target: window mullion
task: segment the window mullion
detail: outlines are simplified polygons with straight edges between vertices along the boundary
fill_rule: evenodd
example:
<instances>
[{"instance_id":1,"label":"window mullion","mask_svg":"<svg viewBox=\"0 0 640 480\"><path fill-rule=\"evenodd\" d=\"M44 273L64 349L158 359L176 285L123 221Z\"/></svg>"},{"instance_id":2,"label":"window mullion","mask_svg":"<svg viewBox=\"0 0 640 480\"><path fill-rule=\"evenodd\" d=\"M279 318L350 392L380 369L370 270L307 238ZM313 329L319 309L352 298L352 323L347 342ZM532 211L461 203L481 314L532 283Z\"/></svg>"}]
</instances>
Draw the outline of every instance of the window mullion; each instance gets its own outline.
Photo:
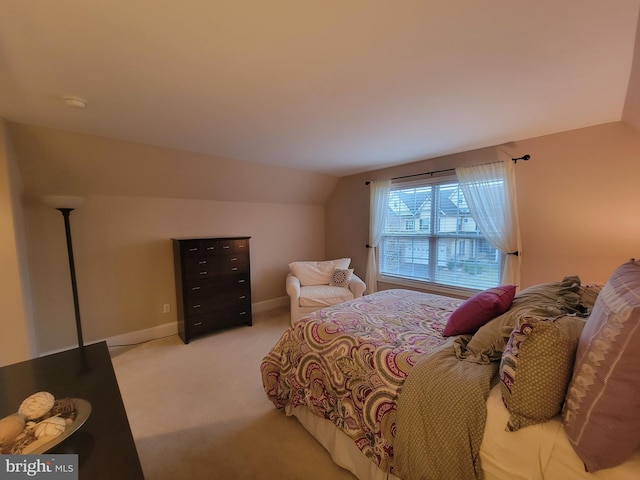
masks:
<instances>
[{"instance_id":1,"label":"window mullion","mask_svg":"<svg viewBox=\"0 0 640 480\"><path fill-rule=\"evenodd\" d=\"M498 285L502 256L480 235L473 230L475 223L469 213L464 199L454 177L430 182L406 184L389 192L388 205L389 211L379 253L379 273L387 279L394 278L474 289L480 289ZM424 225L428 218L429 225Z\"/></svg>"}]
</instances>

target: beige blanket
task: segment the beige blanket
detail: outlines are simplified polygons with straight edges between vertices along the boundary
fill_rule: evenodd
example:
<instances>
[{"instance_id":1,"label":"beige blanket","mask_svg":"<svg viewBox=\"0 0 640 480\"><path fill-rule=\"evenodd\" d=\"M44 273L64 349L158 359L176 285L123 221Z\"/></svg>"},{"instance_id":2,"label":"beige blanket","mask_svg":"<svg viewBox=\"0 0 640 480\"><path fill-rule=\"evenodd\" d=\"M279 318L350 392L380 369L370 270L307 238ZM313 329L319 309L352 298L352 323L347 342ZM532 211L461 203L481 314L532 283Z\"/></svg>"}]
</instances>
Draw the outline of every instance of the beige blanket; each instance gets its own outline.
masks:
<instances>
[{"instance_id":1,"label":"beige blanket","mask_svg":"<svg viewBox=\"0 0 640 480\"><path fill-rule=\"evenodd\" d=\"M394 449L397 475L404 480L479 480L483 478L480 464L479 451L486 419L486 408L485 403L498 369L498 363L479 364L457 359L451 339L437 350L427 356L416 365L406 379L398 399L396 430Z\"/></svg>"}]
</instances>

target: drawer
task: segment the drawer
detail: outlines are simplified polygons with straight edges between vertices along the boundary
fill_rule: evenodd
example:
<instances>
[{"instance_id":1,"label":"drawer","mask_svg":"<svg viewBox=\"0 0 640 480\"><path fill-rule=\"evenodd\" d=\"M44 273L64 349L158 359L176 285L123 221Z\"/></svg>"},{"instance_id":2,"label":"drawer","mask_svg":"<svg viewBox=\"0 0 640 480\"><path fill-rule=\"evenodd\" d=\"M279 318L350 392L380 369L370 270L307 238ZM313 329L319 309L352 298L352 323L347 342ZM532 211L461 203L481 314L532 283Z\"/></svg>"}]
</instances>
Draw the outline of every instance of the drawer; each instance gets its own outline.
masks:
<instances>
[{"instance_id":1,"label":"drawer","mask_svg":"<svg viewBox=\"0 0 640 480\"><path fill-rule=\"evenodd\" d=\"M244 324L247 325L252 325L252 314L250 304L245 306L230 308L216 314L216 326L222 327L240 325Z\"/></svg>"},{"instance_id":2,"label":"drawer","mask_svg":"<svg viewBox=\"0 0 640 480\"><path fill-rule=\"evenodd\" d=\"M251 303L250 287L248 285L243 288L234 287L232 288L218 288L212 291L208 295L196 296L187 299L185 303L186 311L186 315L196 315L213 312L231 307L249 304Z\"/></svg>"},{"instance_id":3,"label":"drawer","mask_svg":"<svg viewBox=\"0 0 640 480\"><path fill-rule=\"evenodd\" d=\"M206 270L215 268L214 257L190 256L185 258L183 263L185 270L194 271L202 269Z\"/></svg>"},{"instance_id":4,"label":"drawer","mask_svg":"<svg viewBox=\"0 0 640 480\"><path fill-rule=\"evenodd\" d=\"M200 315L192 317L188 320L190 335L194 335L206 332L211 330L215 328L214 317L211 315Z\"/></svg>"},{"instance_id":5,"label":"drawer","mask_svg":"<svg viewBox=\"0 0 640 480\"><path fill-rule=\"evenodd\" d=\"M233 253L240 254L247 253L248 255L249 249L249 243L248 239L224 239L222 240L218 240L218 249L217 253L221 255L229 254Z\"/></svg>"},{"instance_id":6,"label":"drawer","mask_svg":"<svg viewBox=\"0 0 640 480\"><path fill-rule=\"evenodd\" d=\"M222 255L214 257L200 258L193 258L185 259L185 281L201 278L207 278L235 273L245 273L249 272L249 259L248 255L238 255L233 254L229 255Z\"/></svg>"},{"instance_id":7,"label":"drawer","mask_svg":"<svg viewBox=\"0 0 640 480\"><path fill-rule=\"evenodd\" d=\"M232 240L218 240L218 249L217 254L222 255L229 254L234 252L233 245L234 247L234 241Z\"/></svg>"},{"instance_id":8,"label":"drawer","mask_svg":"<svg viewBox=\"0 0 640 480\"><path fill-rule=\"evenodd\" d=\"M233 241L233 253L240 254L244 253L248 254L249 248L249 244L248 239L236 239L234 240Z\"/></svg>"},{"instance_id":9,"label":"drawer","mask_svg":"<svg viewBox=\"0 0 640 480\"><path fill-rule=\"evenodd\" d=\"M210 277L201 277L197 276L186 280L184 284L184 295L188 298L206 295L210 295L221 289L229 289L246 287L249 288L250 284L249 272L245 272L232 275Z\"/></svg>"},{"instance_id":10,"label":"drawer","mask_svg":"<svg viewBox=\"0 0 640 480\"><path fill-rule=\"evenodd\" d=\"M244 273L249 271L249 256L246 254L231 254L229 255L223 255L216 257L217 265L222 273L232 273L236 272L238 273L242 272Z\"/></svg>"},{"instance_id":11,"label":"drawer","mask_svg":"<svg viewBox=\"0 0 640 480\"><path fill-rule=\"evenodd\" d=\"M208 264L210 265L203 265L198 267L194 267L189 269L185 269L184 276L184 281L188 284L200 282L213 277L221 273L217 270L215 266Z\"/></svg>"},{"instance_id":12,"label":"drawer","mask_svg":"<svg viewBox=\"0 0 640 480\"><path fill-rule=\"evenodd\" d=\"M249 288L245 291L240 291L226 292L222 291L206 297L189 299L186 303L186 311L187 315L195 315L208 313L235 306L250 304L251 302L251 298Z\"/></svg>"},{"instance_id":13,"label":"drawer","mask_svg":"<svg viewBox=\"0 0 640 480\"><path fill-rule=\"evenodd\" d=\"M223 328L240 325L252 325L252 314L250 305L235 307L213 313L194 316L187 320L188 323L189 335L195 335Z\"/></svg>"},{"instance_id":14,"label":"drawer","mask_svg":"<svg viewBox=\"0 0 640 480\"><path fill-rule=\"evenodd\" d=\"M182 242L181 247L185 260L195 257L204 257L216 255L218 251L218 245L216 240L206 239L199 240L189 240Z\"/></svg>"},{"instance_id":15,"label":"drawer","mask_svg":"<svg viewBox=\"0 0 640 480\"><path fill-rule=\"evenodd\" d=\"M213 295L212 299L213 308L217 310L237 306L251 304L251 296L249 288L241 289L229 289L225 291L221 291Z\"/></svg>"},{"instance_id":16,"label":"drawer","mask_svg":"<svg viewBox=\"0 0 640 480\"><path fill-rule=\"evenodd\" d=\"M183 256L186 257L200 256L203 255L203 252L200 240L190 240L181 242L180 246Z\"/></svg>"}]
</instances>

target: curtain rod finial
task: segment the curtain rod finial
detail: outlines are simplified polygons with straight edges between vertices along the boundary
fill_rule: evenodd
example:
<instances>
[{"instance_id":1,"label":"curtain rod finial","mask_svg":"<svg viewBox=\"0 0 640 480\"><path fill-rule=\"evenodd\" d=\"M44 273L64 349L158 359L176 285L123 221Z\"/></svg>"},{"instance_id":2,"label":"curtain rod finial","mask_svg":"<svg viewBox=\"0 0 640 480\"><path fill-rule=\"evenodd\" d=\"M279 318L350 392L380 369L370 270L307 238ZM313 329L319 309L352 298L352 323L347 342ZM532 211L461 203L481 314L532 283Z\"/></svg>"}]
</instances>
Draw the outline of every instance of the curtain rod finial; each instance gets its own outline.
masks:
<instances>
[{"instance_id":1,"label":"curtain rod finial","mask_svg":"<svg viewBox=\"0 0 640 480\"><path fill-rule=\"evenodd\" d=\"M513 162L517 164L518 159L519 160L527 161L532 157L528 154L525 154L524 156L516 158L512 158Z\"/></svg>"}]
</instances>

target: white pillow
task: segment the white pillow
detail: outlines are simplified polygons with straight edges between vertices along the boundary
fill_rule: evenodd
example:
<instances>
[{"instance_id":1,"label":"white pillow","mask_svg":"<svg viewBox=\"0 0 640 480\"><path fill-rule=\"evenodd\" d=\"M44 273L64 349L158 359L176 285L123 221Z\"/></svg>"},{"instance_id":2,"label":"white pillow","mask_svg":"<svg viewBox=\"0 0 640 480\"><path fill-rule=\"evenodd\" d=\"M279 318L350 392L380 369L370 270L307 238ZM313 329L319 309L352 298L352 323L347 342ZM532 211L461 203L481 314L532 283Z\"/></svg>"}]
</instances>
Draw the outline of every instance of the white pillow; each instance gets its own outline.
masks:
<instances>
[{"instance_id":1,"label":"white pillow","mask_svg":"<svg viewBox=\"0 0 640 480\"><path fill-rule=\"evenodd\" d=\"M349 258L342 258L340 259L325 261L310 261L294 262L289 264L290 272L299 279L301 286L314 285L329 285L330 279L335 269L348 269L351 259Z\"/></svg>"}]
</instances>

